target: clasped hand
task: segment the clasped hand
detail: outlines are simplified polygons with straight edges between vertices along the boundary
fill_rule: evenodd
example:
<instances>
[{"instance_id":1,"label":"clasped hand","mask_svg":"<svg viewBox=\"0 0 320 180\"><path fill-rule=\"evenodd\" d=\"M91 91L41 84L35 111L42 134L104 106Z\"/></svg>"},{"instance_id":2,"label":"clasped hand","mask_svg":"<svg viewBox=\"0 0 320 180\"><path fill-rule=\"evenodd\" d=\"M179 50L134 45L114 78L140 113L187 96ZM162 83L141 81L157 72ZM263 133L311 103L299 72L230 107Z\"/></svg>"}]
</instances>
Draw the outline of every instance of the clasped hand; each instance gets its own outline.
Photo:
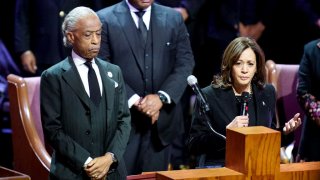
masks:
<instances>
[{"instance_id":1,"label":"clasped hand","mask_svg":"<svg viewBox=\"0 0 320 180\"><path fill-rule=\"evenodd\" d=\"M156 94L150 94L139 100L139 102L136 102L135 105L137 109L143 113L151 118L153 124L158 120L160 112L160 108L161 109L163 105L158 95Z\"/></svg>"},{"instance_id":2,"label":"clasped hand","mask_svg":"<svg viewBox=\"0 0 320 180\"><path fill-rule=\"evenodd\" d=\"M89 177L91 177L91 179L99 180L101 179L105 179L107 175L107 171L108 172L110 167L113 162L112 160L112 156L108 153L103 156L95 158L89 162L87 166L84 169Z\"/></svg>"}]
</instances>

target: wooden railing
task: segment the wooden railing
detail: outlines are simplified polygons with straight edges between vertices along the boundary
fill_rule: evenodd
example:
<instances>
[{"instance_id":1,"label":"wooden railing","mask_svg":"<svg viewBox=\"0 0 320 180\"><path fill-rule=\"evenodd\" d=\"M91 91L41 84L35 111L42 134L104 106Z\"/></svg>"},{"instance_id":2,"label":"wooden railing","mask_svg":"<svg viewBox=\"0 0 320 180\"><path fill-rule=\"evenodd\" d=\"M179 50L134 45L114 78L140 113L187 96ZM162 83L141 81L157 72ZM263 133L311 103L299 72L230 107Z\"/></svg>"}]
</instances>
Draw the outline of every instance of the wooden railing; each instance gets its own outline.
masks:
<instances>
[{"instance_id":1,"label":"wooden railing","mask_svg":"<svg viewBox=\"0 0 320 180\"><path fill-rule=\"evenodd\" d=\"M262 179L271 180L320 180L320 162L311 162L287 164L280 164L280 132L261 126L257 126L255 127L237 128L227 129L226 158L226 167L209 169L194 169L188 170L166 171L156 172L140 175L141 178L137 176L133 179L146 179L151 180L151 179L164 180L209 180L213 179L226 180L258 180ZM130 180L133 176L128 176Z\"/></svg>"}]
</instances>

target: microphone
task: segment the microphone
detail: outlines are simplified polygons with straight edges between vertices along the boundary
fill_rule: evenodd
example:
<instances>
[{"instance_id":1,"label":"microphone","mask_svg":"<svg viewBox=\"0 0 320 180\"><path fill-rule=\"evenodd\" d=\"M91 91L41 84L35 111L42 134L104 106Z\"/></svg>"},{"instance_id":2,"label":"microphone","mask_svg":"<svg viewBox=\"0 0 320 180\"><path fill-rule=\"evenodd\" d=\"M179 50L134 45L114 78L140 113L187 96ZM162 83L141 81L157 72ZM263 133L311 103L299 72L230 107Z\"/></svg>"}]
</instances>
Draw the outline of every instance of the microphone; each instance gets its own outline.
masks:
<instances>
[{"instance_id":1,"label":"microphone","mask_svg":"<svg viewBox=\"0 0 320 180\"><path fill-rule=\"evenodd\" d=\"M199 98L201 102L200 105L201 103L202 116L206 117L205 118L205 120L208 126L213 133L223 139L226 140L226 137L220 133L215 130L214 130L208 117L206 113L211 110L210 109L208 103L207 104L206 99L199 86L197 82L197 78L195 76L191 75L187 78L188 83L192 88L195 93Z\"/></svg>"},{"instance_id":2,"label":"microphone","mask_svg":"<svg viewBox=\"0 0 320 180\"><path fill-rule=\"evenodd\" d=\"M196 77L192 75L189 75L187 79L188 84L190 85L197 96L199 97L201 104L202 109L207 112L210 110L208 103L206 101L205 97L202 92L200 86L199 88L198 82Z\"/></svg>"},{"instance_id":3,"label":"microphone","mask_svg":"<svg viewBox=\"0 0 320 180\"><path fill-rule=\"evenodd\" d=\"M248 96L250 95L249 92L242 92L241 97L241 104L240 115L244 115L242 116L248 115L248 102L250 97Z\"/></svg>"}]
</instances>

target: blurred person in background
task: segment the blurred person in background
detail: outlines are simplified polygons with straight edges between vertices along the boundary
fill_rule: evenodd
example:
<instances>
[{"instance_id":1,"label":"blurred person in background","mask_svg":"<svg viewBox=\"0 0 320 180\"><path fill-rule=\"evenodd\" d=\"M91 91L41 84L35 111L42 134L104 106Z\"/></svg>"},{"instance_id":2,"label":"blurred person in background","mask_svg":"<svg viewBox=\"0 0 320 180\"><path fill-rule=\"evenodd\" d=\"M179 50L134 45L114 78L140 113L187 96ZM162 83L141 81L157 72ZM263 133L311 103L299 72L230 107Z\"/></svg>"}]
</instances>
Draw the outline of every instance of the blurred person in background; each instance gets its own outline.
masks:
<instances>
[{"instance_id":1,"label":"blurred person in background","mask_svg":"<svg viewBox=\"0 0 320 180\"><path fill-rule=\"evenodd\" d=\"M305 45L303 54L299 68L298 79L298 87L297 89L298 99L302 107L305 111L305 115L303 123L303 126L298 154L299 155L298 160L305 161L320 161L320 87L319 83L320 77L320 40L317 39L310 42Z\"/></svg>"},{"instance_id":2,"label":"blurred person in background","mask_svg":"<svg viewBox=\"0 0 320 180\"><path fill-rule=\"evenodd\" d=\"M84 6L89 7L95 10L102 8L101 0L90 1L84 0L16 0L16 6L14 36L14 45L16 54L19 59L19 65L21 68L23 76L40 76L41 72L58 62L69 54L71 50L63 46L61 28L62 23L67 13L74 8L80 6Z\"/></svg>"}]
</instances>

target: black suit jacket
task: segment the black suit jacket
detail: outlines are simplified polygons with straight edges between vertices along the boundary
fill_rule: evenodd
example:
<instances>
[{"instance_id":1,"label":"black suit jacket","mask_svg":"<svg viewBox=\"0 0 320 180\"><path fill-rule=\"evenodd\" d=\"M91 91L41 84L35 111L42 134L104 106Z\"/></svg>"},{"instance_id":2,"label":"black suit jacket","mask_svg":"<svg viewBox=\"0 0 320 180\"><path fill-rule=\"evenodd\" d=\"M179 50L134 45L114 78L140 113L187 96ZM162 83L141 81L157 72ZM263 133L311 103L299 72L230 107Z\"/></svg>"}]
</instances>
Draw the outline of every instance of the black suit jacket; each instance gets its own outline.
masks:
<instances>
[{"instance_id":1,"label":"black suit jacket","mask_svg":"<svg viewBox=\"0 0 320 180\"><path fill-rule=\"evenodd\" d=\"M187 31L182 18L180 14L174 10L154 3L151 10L151 18L150 25L152 32L153 46L152 44L153 58L152 72L154 76L150 79L153 83L153 94L160 90L165 91L171 98L172 104L163 108L160 112L160 116L157 122L158 135L163 145L169 144L173 139L176 133L176 129L182 120L182 112L180 102L182 96L187 85L186 79L192 72L194 62L189 40L189 35ZM125 1L123 1L113 6L97 12L103 25L101 49L99 57L104 59L108 59L113 63L118 65L122 69L126 86L128 98L135 94L142 96L144 95L144 74L143 58L141 54L141 47L137 29L131 16L129 8ZM139 119L139 115L132 114L133 128L141 127L143 123Z\"/></svg>"},{"instance_id":2,"label":"black suit jacket","mask_svg":"<svg viewBox=\"0 0 320 180\"><path fill-rule=\"evenodd\" d=\"M119 165L116 172L110 177L115 176L115 179L125 178L126 172L122 158L128 139L130 132L130 113L127 104L124 83L119 67L98 59L96 61L100 71L103 85L103 89L106 95L106 105L107 119L97 119L92 103L84 88L79 74L71 57L66 59L43 72L41 79L41 118L43 122L43 127L46 138L54 150L52 158L50 173L57 178L62 179L79 179L86 176L83 170L83 166L89 155L93 158L104 155L107 152L113 152L119 160ZM92 149L94 143L98 144L99 149ZM89 152L96 152L95 156Z\"/></svg>"},{"instance_id":3,"label":"black suit jacket","mask_svg":"<svg viewBox=\"0 0 320 180\"><path fill-rule=\"evenodd\" d=\"M213 128L219 133L225 136L226 134L226 126L238 115L238 109L235 96L232 88L225 89L219 88L215 88L211 85L203 89L203 92L207 99L210 109L207 115ZM190 133L189 146L192 153L198 155L203 154L207 154L208 159L224 160L225 154L225 140L218 136L212 133L208 126L204 117L200 115L199 102L197 101L194 112L192 122ZM255 85L253 88L254 102L256 106L256 111L257 125L269 127L276 128L275 109L276 101L275 88L271 85L267 85L262 89L258 89Z\"/></svg>"},{"instance_id":4,"label":"black suit jacket","mask_svg":"<svg viewBox=\"0 0 320 180\"><path fill-rule=\"evenodd\" d=\"M304 52L300 65L299 70L299 83L297 91L299 96L301 97L307 93L315 96L317 102L320 98L320 87L319 83L320 77L320 60L319 62L320 54L320 40L315 40L305 45ZM302 134L299 151L301 158L305 158L308 161L320 161L320 127L308 116L309 112L308 113L309 109L307 109L305 114L306 114L305 118L303 122L303 127ZM301 103L303 110L305 105L305 100Z\"/></svg>"}]
</instances>

